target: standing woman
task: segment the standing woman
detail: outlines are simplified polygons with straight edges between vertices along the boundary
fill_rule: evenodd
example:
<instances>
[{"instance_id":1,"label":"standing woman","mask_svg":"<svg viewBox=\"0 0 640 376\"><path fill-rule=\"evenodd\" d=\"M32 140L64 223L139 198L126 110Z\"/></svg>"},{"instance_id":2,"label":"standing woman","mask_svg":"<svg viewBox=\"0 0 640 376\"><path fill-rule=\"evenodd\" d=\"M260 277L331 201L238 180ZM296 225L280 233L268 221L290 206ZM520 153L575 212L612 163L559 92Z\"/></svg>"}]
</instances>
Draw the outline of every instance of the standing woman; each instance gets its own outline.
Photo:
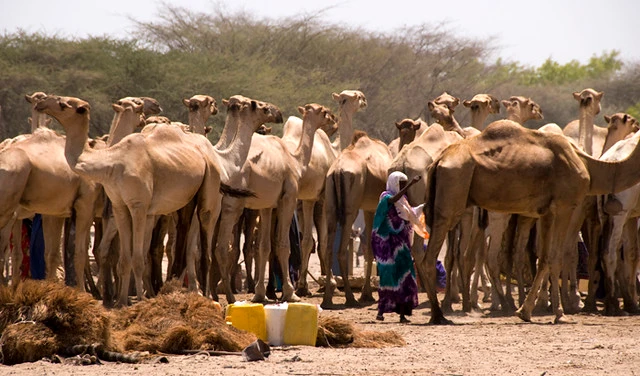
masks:
<instances>
[{"instance_id":1,"label":"standing woman","mask_svg":"<svg viewBox=\"0 0 640 376\"><path fill-rule=\"evenodd\" d=\"M378 291L379 296L377 320L384 320L383 314L389 312L395 312L399 314L401 324L410 322L405 316L411 315L413 310L418 304L418 290L414 265L410 250L410 242L413 236L413 226L422 228L419 217L422 205L412 209L404 194L409 187L420 180L420 176L415 176L410 182L404 173L396 171L390 174L387 181L386 189L381 195L374 219L372 235L372 249L377 263L378 273L380 279Z\"/></svg>"}]
</instances>

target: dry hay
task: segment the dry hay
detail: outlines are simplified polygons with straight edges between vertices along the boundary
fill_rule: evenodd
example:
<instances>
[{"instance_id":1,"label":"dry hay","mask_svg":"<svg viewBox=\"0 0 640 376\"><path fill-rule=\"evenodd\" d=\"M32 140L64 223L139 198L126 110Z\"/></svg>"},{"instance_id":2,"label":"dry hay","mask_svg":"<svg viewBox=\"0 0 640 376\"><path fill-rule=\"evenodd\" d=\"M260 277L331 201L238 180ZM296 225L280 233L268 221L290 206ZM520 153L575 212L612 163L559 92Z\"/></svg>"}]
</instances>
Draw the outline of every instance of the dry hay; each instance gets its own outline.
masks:
<instances>
[{"instance_id":1,"label":"dry hay","mask_svg":"<svg viewBox=\"0 0 640 376\"><path fill-rule=\"evenodd\" d=\"M160 294L155 298L146 300L129 307L112 311L113 331L114 342L121 351L143 351L179 354L184 350L240 351L257 339L255 335L232 327L225 322L220 305L210 299L194 293L185 293L181 290L170 287L164 291L174 291L167 294Z\"/></svg>"},{"instance_id":2,"label":"dry hay","mask_svg":"<svg viewBox=\"0 0 640 376\"><path fill-rule=\"evenodd\" d=\"M366 348L380 348L396 346L405 346L406 342L399 334L393 331L382 332L372 331L362 331L357 329L352 323L334 316L328 316L326 317L319 317L318 324L319 327L316 342L316 346L321 347L343 347Z\"/></svg>"},{"instance_id":3,"label":"dry hay","mask_svg":"<svg viewBox=\"0 0 640 376\"><path fill-rule=\"evenodd\" d=\"M109 319L102 306L87 293L81 293L72 288L56 282L26 280L14 288L4 286L0 287L0 346L0 351L5 357L1 360L6 364L37 360L58 353L71 346L78 345L102 344L106 350L111 348Z\"/></svg>"}]
</instances>

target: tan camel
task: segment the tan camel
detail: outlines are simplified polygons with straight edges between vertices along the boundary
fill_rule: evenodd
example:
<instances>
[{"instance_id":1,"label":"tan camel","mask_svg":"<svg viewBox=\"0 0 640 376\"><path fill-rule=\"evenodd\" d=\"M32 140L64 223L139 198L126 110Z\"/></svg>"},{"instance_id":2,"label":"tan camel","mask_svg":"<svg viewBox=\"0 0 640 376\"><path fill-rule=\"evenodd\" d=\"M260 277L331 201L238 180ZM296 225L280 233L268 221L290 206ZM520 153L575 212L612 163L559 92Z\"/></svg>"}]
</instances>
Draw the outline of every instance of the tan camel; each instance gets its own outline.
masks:
<instances>
[{"instance_id":1,"label":"tan camel","mask_svg":"<svg viewBox=\"0 0 640 376\"><path fill-rule=\"evenodd\" d=\"M36 109L57 119L66 130L65 154L69 164L77 173L101 184L112 201L114 216L118 229L121 251L118 269L121 280L119 305L127 304L129 278L125 278L133 268L138 299L142 299L145 256L145 233L150 233L152 221L147 221L148 217L177 211L191 202L197 204L201 230L201 239L204 250L209 250L215 222L219 213L222 187L219 163L215 160L213 147L206 139L169 125L158 125L148 132L129 135L118 143L106 149L94 151L86 147L90 108L88 103L77 98L48 96L37 104ZM123 116L138 116L129 107L123 111ZM185 216L190 219L192 213L185 209Z\"/></svg>"},{"instance_id":2,"label":"tan camel","mask_svg":"<svg viewBox=\"0 0 640 376\"><path fill-rule=\"evenodd\" d=\"M301 245L301 263L296 292L297 296L311 296L307 282L307 275L309 260L313 247L313 224L316 228L319 249L325 249L327 240L326 220L324 216L324 189L326 174L336 158L329 138L323 129L330 128L336 124L335 117L329 112L331 116L326 120L318 124L311 151L311 156L305 172L301 177L298 183L298 194L297 198L301 203L302 211L299 223L302 234ZM290 153L294 153L304 133L303 120L297 117L289 117L283 128L283 134L282 138Z\"/></svg>"},{"instance_id":3,"label":"tan camel","mask_svg":"<svg viewBox=\"0 0 640 376\"><path fill-rule=\"evenodd\" d=\"M603 92L598 92L593 89L589 88L581 91L573 93L573 97L578 101L580 106L579 119L573 121L567 124L563 130L564 134L575 142L582 149L589 154L598 157L602 154L602 150L604 145L604 140L606 137L606 129L595 126L594 121L596 115L600 112L601 108L600 103L604 94Z\"/></svg>"},{"instance_id":4,"label":"tan camel","mask_svg":"<svg viewBox=\"0 0 640 376\"><path fill-rule=\"evenodd\" d=\"M368 234L372 230L373 218L381 192L385 189L387 174L392 158L387 146L381 141L369 138L363 131L354 135L352 145L343 150L331 167L327 174L325 186L325 207L329 237L327 242L328 247L334 244L337 226L340 226L341 235L339 243L338 256L347 305L351 306L358 305L348 282L348 255L347 248L352 225L360 209L364 211L365 225L364 233ZM364 302L374 301L370 280L373 257L370 245L370 236L364 241L365 267L365 281L360 300ZM334 287L331 283L325 290L322 307L331 307ZM332 252L325 252L325 265L330 266L332 261ZM333 281L331 267L327 267L326 281Z\"/></svg>"},{"instance_id":5,"label":"tan camel","mask_svg":"<svg viewBox=\"0 0 640 376\"><path fill-rule=\"evenodd\" d=\"M288 234L299 191L299 181L305 174L311 158L313 141L316 136L316 130L326 123L335 121L329 110L317 104L310 104L297 108L303 116L303 133L295 151L290 152L283 140L275 136L253 135L249 155L241 173L236 177L242 181L242 185L257 193L256 197L241 199L224 197L216 250L216 256L222 267L228 267L222 276L228 280L231 269L224 258L232 239L232 231L245 207L254 210L259 210L260 220L260 244L256 259L257 271L254 301L264 301L266 297L266 289L264 283L266 265L269 256L273 250L284 273L289 270L288 261L290 251ZM282 280L284 301L300 301L287 277ZM227 300L233 302L234 298L229 285L225 285ZM275 229L273 243L271 238L272 218L275 222ZM212 286L216 286L218 276L214 276ZM275 210L275 218L271 217Z\"/></svg>"},{"instance_id":6,"label":"tan camel","mask_svg":"<svg viewBox=\"0 0 640 376\"><path fill-rule=\"evenodd\" d=\"M578 150L563 136L526 129L512 121L498 121L493 123L479 136L461 141L446 149L430 167L426 206L427 224L432 230L425 261L420 266L429 277L428 293L431 306L431 322L438 324L447 323L439 306L435 289L435 262L444 238L468 204L474 204L489 210L519 214L538 219L540 239L539 264L531 290L517 313L522 320L529 321L543 279L550 278L552 291L551 300L557 323L566 320L559 304L558 283L561 263L562 251L574 238L570 232L572 212L585 196L618 192L640 181L640 174L634 166L640 161L640 148L636 148L627 160L616 163L601 162Z\"/></svg>"},{"instance_id":7,"label":"tan camel","mask_svg":"<svg viewBox=\"0 0 640 376\"><path fill-rule=\"evenodd\" d=\"M463 105L471 111L471 122L470 126L480 131L484 130L485 127L484 122L490 114L498 114L500 111L500 100L489 94L477 94L470 100L464 100Z\"/></svg>"},{"instance_id":8,"label":"tan camel","mask_svg":"<svg viewBox=\"0 0 640 376\"><path fill-rule=\"evenodd\" d=\"M409 118L407 118L395 123L399 133L399 137L392 140L388 147L392 157L396 157L403 146L408 144L421 135L428 128L428 124L421 119L414 120Z\"/></svg>"},{"instance_id":9,"label":"tan camel","mask_svg":"<svg viewBox=\"0 0 640 376\"><path fill-rule=\"evenodd\" d=\"M205 135L211 128L206 126L206 122L211 115L216 115L218 111L217 103L213 97L206 95L195 95L188 99L183 99L183 104L189 109L189 125L193 133Z\"/></svg>"},{"instance_id":10,"label":"tan camel","mask_svg":"<svg viewBox=\"0 0 640 376\"><path fill-rule=\"evenodd\" d=\"M84 267L86 261L89 231L94 215L94 207L98 189L95 183L85 181L72 171L66 162L64 155L65 138L46 128L37 128L33 134L23 138L0 151L0 168L3 182L1 190L0 211L0 228L5 226L20 208L32 213L41 213L43 217L43 226L45 243L46 275L47 279L55 279L61 260L59 248L64 218L71 216L74 210L76 217L76 236L75 241L76 249L74 263L76 270L76 287L84 291ZM15 266L19 268L23 254L14 249L13 258ZM14 268L14 284L20 273Z\"/></svg>"},{"instance_id":11,"label":"tan camel","mask_svg":"<svg viewBox=\"0 0 640 376\"><path fill-rule=\"evenodd\" d=\"M618 299L619 295L623 296L624 310L628 313L634 314L638 313L638 295L636 287L636 277L640 261L637 239L638 217L640 217L640 183L629 188L604 198L603 213L604 218L603 231L604 246L601 253L603 267L606 296L605 297L605 314L611 315L624 314L620 310ZM601 160L606 161L616 161L625 159L636 147L640 138L640 132L636 132L632 137L617 143L602 155ZM610 124L609 128L616 126L627 128L637 127L637 121L631 115L618 113L610 117L604 117ZM584 307L591 311L595 311L595 291L590 290ZM595 273L595 268L590 267L589 273ZM597 286L589 286L594 290Z\"/></svg>"}]
</instances>

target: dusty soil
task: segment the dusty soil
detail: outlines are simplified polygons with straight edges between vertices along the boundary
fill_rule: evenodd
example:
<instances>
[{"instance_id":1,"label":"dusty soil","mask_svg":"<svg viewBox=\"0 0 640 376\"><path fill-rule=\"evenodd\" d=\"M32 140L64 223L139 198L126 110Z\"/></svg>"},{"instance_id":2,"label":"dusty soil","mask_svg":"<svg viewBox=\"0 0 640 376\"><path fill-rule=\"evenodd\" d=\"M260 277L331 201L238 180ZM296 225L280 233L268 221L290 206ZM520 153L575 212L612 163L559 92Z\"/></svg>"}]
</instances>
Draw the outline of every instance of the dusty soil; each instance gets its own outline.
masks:
<instances>
[{"instance_id":1,"label":"dusty soil","mask_svg":"<svg viewBox=\"0 0 640 376\"><path fill-rule=\"evenodd\" d=\"M468 314L462 313L460 305L454 305L455 313L447 315L455 324L450 326L428 326L429 312L426 294L421 293L419 297L421 304L414 312L410 324L400 324L396 314L387 314L384 322L375 321L376 304L353 308L344 308L344 296L340 293L334 300L339 309L322 311L320 315L334 315L353 322L361 329L380 331L396 330L406 341L407 346L378 349L318 348L305 346L273 347L271 355L266 361L244 362L241 357L231 355L214 357L205 355L168 356L169 364L130 364L108 363L86 366L53 364L43 361L12 366L0 366L1 375L221 375L358 375L362 374L389 375L407 374L428 375L631 375L640 374L640 316L618 317L579 314L568 317L574 320L573 324L553 325L553 315L534 315L532 323L524 323L514 316L501 316L485 310ZM322 298L319 293L303 301L320 304ZM356 267L353 274L362 275L362 267ZM241 294L236 298L249 300L251 295ZM318 285L311 281L312 291L316 291ZM311 271L318 277L317 268Z\"/></svg>"}]
</instances>

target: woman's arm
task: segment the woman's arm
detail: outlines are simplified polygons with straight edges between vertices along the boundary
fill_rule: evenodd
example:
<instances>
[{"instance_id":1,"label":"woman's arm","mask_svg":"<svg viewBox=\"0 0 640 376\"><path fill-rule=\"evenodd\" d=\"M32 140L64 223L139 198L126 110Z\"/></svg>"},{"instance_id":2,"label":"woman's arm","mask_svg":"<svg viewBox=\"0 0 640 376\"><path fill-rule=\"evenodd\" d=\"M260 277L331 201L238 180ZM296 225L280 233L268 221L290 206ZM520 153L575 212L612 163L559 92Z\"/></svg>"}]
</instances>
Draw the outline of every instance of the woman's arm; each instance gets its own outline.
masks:
<instances>
[{"instance_id":1,"label":"woman's arm","mask_svg":"<svg viewBox=\"0 0 640 376\"><path fill-rule=\"evenodd\" d=\"M400 199L406 192L410 186L411 186L417 182L421 179L421 175L417 175L412 178L405 186L405 187L400 190L396 195L392 196L389 200L390 203L394 203Z\"/></svg>"}]
</instances>

